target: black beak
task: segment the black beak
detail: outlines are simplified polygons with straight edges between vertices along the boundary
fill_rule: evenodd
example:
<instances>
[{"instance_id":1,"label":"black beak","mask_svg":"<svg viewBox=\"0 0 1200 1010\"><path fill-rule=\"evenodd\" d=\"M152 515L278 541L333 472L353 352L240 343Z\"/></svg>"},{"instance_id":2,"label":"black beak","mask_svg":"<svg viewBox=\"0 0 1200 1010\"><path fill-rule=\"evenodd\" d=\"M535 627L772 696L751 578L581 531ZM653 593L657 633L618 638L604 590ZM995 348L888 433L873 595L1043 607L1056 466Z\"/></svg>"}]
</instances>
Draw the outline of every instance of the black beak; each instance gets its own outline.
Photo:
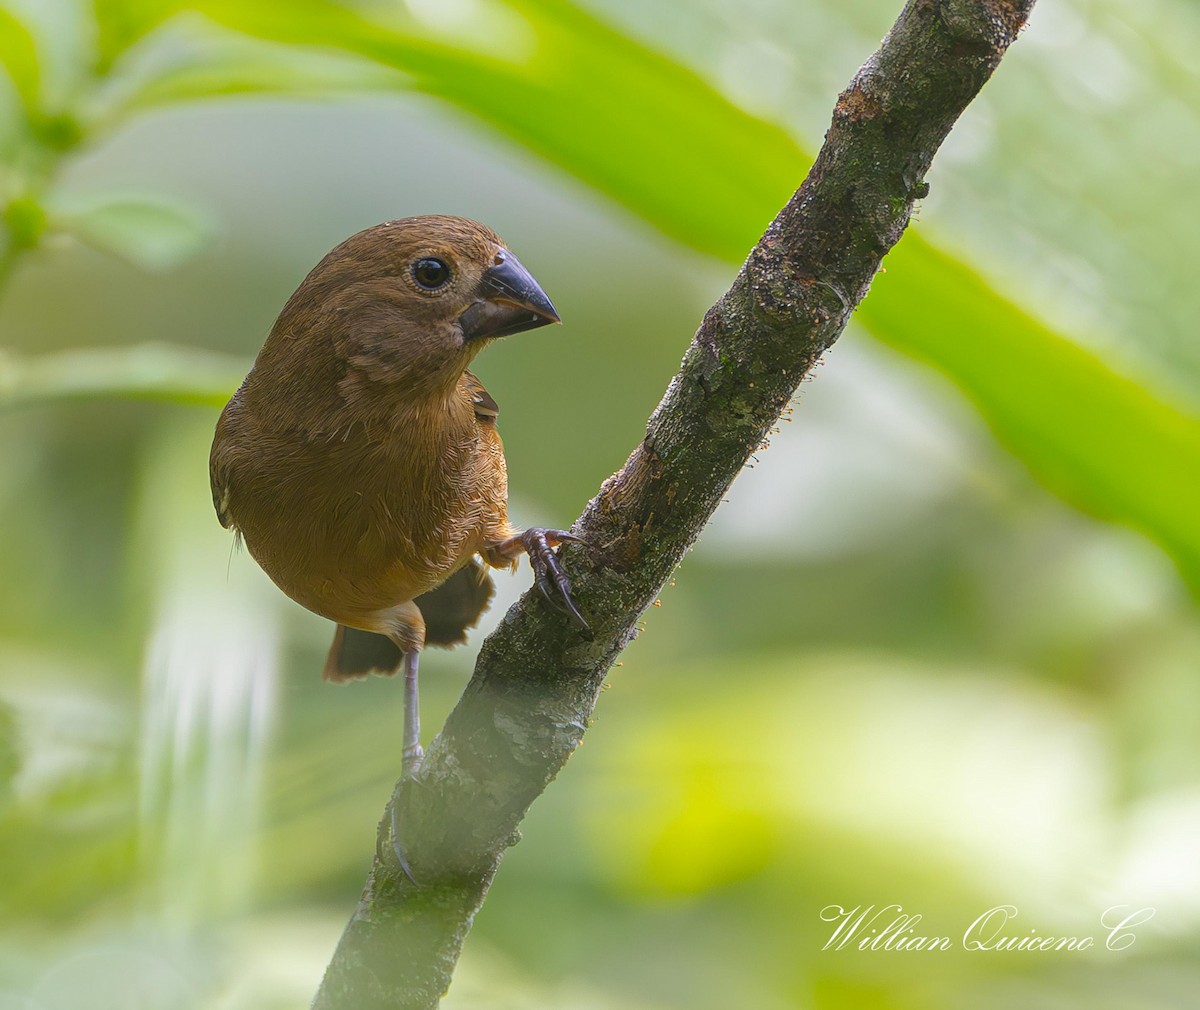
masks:
<instances>
[{"instance_id":1,"label":"black beak","mask_svg":"<svg viewBox=\"0 0 1200 1010\"><path fill-rule=\"evenodd\" d=\"M560 321L560 317L539 285L513 254L507 250L501 250L497 255L495 263L483 274L478 290L478 299L459 317L464 343L481 338L494 338L513 334Z\"/></svg>"}]
</instances>

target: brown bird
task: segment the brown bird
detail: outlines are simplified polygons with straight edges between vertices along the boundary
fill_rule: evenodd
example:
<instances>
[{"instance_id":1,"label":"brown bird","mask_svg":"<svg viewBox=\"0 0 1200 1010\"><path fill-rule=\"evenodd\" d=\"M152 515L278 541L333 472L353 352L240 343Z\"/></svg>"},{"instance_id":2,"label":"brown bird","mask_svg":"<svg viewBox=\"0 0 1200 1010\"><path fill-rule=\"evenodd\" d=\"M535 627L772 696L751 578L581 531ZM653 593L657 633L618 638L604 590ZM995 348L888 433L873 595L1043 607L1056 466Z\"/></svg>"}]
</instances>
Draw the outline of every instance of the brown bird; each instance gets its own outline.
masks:
<instances>
[{"instance_id":1,"label":"brown bird","mask_svg":"<svg viewBox=\"0 0 1200 1010\"><path fill-rule=\"evenodd\" d=\"M235 530L264 571L291 599L338 624L323 675L336 682L405 669L404 767L410 771L421 758L417 693L418 655L425 644L456 645L484 611L494 590L483 566L515 568L520 553L528 553L541 593L587 631L553 548L582 541L566 531L536 528L518 532L508 523L506 464L496 422L499 408L467 366L492 339L561 321L545 293L497 235L483 225L456 216L422 216L387 222L351 236L325 256L288 300L247 377L220 415L209 460L214 505L222 525Z\"/></svg>"}]
</instances>

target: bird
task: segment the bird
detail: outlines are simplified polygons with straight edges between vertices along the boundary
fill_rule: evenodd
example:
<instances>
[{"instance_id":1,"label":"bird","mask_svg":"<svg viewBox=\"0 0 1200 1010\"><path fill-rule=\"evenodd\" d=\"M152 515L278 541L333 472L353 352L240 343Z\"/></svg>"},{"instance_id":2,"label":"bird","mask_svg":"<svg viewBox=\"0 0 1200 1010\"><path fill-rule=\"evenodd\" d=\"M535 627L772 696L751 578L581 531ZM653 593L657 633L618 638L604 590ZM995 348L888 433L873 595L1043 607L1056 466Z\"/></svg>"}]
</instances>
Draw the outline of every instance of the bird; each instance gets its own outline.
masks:
<instances>
[{"instance_id":1,"label":"bird","mask_svg":"<svg viewBox=\"0 0 1200 1010\"><path fill-rule=\"evenodd\" d=\"M480 350L500 338L561 321L540 285L493 230L471 219L446 215L423 215L384 222L348 237L320 260L285 303L251 369L218 418L209 463L213 503L220 523L234 534L278 588L303 607L337 624L322 676L333 683L404 670L403 770L412 775L421 762L418 686L419 655L426 645L458 645L486 609L494 592L487 569L515 569L522 554L528 555L541 594L583 634L589 633L555 549L584 541L569 531L537 527L520 531L508 522L506 461L497 427L498 405L469 367Z\"/></svg>"}]
</instances>

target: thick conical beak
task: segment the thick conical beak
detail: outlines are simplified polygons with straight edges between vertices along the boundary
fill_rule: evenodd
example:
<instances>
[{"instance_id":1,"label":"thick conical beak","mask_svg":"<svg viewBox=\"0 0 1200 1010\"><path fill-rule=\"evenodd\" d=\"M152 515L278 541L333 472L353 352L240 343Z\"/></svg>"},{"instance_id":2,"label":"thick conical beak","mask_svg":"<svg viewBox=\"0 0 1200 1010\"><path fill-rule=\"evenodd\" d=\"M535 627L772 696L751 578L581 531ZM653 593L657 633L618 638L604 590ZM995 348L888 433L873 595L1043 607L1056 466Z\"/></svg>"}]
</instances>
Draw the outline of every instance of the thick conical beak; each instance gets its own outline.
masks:
<instances>
[{"instance_id":1,"label":"thick conical beak","mask_svg":"<svg viewBox=\"0 0 1200 1010\"><path fill-rule=\"evenodd\" d=\"M501 250L497 255L495 264L483 274L477 292L478 298L459 318L465 343L476 339L500 337L559 322L560 318L548 298L533 277L509 250Z\"/></svg>"}]
</instances>

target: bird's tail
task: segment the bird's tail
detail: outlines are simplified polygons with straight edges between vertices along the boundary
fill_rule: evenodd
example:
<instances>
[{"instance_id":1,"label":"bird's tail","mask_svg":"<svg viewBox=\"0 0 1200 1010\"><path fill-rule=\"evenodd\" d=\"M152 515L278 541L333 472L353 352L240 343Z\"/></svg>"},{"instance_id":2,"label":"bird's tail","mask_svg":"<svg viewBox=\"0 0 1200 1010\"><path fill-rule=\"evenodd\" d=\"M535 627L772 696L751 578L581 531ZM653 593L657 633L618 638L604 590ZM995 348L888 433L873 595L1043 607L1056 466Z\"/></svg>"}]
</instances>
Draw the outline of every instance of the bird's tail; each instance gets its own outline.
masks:
<instances>
[{"instance_id":1,"label":"bird's tail","mask_svg":"<svg viewBox=\"0 0 1200 1010\"><path fill-rule=\"evenodd\" d=\"M404 653L389 637L375 633L338 625L326 662L323 675L326 681L341 682L364 678L372 673L391 675L398 671Z\"/></svg>"}]
</instances>

